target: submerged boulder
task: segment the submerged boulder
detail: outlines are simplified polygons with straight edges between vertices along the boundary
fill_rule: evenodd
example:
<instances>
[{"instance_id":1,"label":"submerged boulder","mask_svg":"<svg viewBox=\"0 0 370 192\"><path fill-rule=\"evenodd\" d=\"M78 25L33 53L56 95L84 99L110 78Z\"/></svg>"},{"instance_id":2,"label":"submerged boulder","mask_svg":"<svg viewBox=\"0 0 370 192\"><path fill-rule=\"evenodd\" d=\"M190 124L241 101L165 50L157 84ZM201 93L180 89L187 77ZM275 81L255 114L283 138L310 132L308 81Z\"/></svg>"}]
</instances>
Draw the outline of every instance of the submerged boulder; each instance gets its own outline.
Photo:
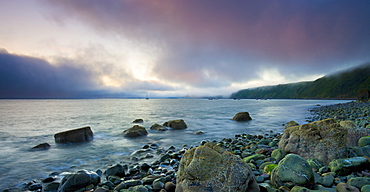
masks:
<instances>
[{"instance_id":1,"label":"submerged boulder","mask_svg":"<svg viewBox=\"0 0 370 192\"><path fill-rule=\"evenodd\" d=\"M244 162L238 157L225 150L210 141L201 146L191 149L186 152L181 160L179 169L177 175L177 180L176 191L180 192L201 191L212 191L225 192L232 191L236 192L247 191L256 192L260 191L254 175L248 164Z\"/></svg>"},{"instance_id":2,"label":"submerged boulder","mask_svg":"<svg viewBox=\"0 0 370 192\"><path fill-rule=\"evenodd\" d=\"M187 127L187 126L183 119L179 119L177 120L171 120L167 122L164 123L163 126L170 127L173 129L178 130L182 129L186 129Z\"/></svg>"},{"instance_id":3,"label":"submerged boulder","mask_svg":"<svg viewBox=\"0 0 370 192\"><path fill-rule=\"evenodd\" d=\"M317 121L307 124L296 126L288 127L285 129L280 141L279 142L279 148L284 150L288 153L292 153L297 154L306 159L314 158L326 165L334 159L341 158L345 157L346 153L346 149L347 137L348 129L341 126L336 120L332 119L324 119L326 120Z\"/></svg>"},{"instance_id":4,"label":"submerged boulder","mask_svg":"<svg viewBox=\"0 0 370 192\"><path fill-rule=\"evenodd\" d=\"M50 144L46 143L41 143L43 144L40 144L31 148L33 149L31 150L35 151L42 150L46 150L50 148L51 147Z\"/></svg>"},{"instance_id":5,"label":"submerged boulder","mask_svg":"<svg viewBox=\"0 0 370 192\"><path fill-rule=\"evenodd\" d=\"M240 112L236 114L232 119L232 120L237 121L247 121L252 120L252 119L249 114L248 112Z\"/></svg>"},{"instance_id":6,"label":"submerged boulder","mask_svg":"<svg viewBox=\"0 0 370 192\"><path fill-rule=\"evenodd\" d=\"M93 133L90 127L89 126L81 128L75 129L74 129L62 132L60 132L54 135L55 141L57 143L71 143L84 142L91 141L93 138Z\"/></svg>"},{"instance_id":7,"label":"submerged boulder","mask_svg":"<svg viewBox=\"0 0 370 192\"><path fill-rule=\"evenodd\" d=\"M133 137L144 136L148 134L148 133L144 127L138 125L134 125L133 127L128 129L123 132L123 136L128 137Z\"/></svg>"}]
</instances>

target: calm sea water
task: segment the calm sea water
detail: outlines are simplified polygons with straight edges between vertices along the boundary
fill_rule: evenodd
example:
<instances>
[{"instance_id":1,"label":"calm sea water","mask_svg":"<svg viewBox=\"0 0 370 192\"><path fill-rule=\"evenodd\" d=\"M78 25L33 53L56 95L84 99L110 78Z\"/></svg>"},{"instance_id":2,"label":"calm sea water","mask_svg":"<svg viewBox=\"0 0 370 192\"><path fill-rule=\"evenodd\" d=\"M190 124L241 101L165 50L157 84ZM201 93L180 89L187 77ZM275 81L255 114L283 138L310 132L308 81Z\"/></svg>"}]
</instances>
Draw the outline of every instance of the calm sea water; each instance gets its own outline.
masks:
<instances>
[{"instance_id":1,"label":"calm sea water","mask_svg":"<svg viewBox=\"0 0 370 192\"><path fill-rule=\"evenodd\" d=\"M94 171L98 169L104 169L109 165L120 162L124 163L128 156L134 151L141 148L144 144L156 142L165 149L172 145L180 149L183 144L193 145L207 139L211 140L229 137L242 133L257 134L264 134L270 131L277 132L283 132L283 124L292 120L302 124L310 114L308 110L314 108L317 104L326 105L340 103L349 101L327 100L233 100L167 99L134 100L126 99L98 99L96 100L0 100L0 190L32 179L43 178L52 172L75 171L83 169ZM53 137L55 133L89 125L94 133L94 140L88 143L72 145L56 145ZM184 119L188 126L186 130L170 130L163 132L152 131L148 128L155 123L161 124L173 119ZM145 120L141 125L148 129L148 136L132 139L124 138L121 133L134 125L132 121L140 117ZM254 120L247 122L235 122L230 119L238 112L248 111ZM45 142L50 143L51 149L43 151L30 151L31 147ZM195 131L204 131L204 135L195 135Z\"/></svg>"}]
</instances>

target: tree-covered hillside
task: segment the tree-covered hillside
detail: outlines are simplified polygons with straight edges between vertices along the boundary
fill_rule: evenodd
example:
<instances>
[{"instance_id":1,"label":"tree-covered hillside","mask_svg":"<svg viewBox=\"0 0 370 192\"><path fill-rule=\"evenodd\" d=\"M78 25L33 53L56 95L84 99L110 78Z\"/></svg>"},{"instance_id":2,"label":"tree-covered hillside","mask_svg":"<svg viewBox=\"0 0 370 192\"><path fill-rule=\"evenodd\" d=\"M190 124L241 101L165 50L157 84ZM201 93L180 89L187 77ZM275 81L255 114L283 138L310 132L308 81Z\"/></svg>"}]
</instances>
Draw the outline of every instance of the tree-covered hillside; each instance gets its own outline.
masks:
<instances>
[{"instance_id":1,"label":"tree-covered hillside","mask_svg":"<svg viewBox=\"0 0 370 192\"><path fill-rule=\"evenodd\" d=\"M266 98L305 99L309 98L316 99L352 99L356 98L359 91L362 90L370 90L370 62L353 69L320 78L314 81L306 82L302 82L287 84L282 84L274 86L270 86L247 89L241 90L231 95L231 98Z\"/></svg>"}]
</instances>

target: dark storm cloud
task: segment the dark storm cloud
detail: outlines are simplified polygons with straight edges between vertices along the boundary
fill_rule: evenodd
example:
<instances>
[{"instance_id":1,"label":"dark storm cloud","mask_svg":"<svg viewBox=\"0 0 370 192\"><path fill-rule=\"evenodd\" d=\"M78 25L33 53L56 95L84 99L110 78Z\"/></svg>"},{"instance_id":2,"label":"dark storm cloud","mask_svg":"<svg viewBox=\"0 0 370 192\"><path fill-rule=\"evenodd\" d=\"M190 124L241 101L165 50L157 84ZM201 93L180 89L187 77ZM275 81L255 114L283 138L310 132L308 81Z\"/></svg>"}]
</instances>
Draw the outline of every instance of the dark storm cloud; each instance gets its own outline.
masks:
<instances>
[{"instance_id":1,"label":"dark storm cloud","mask_svg":"<svg viewBox=\"0 0 370 192\"><path fill-rule=\"evenodd\" d=\"M157 82L141 81L133 78L124 73L125 79L128 83L120 87L110 88L103 85L99 76L106 73L109 74L116 69L106 64L98 66L92 64L88 66L66 59L60 58L58 59L57 65L52 65L45 60L38 58L26 56L10 54L5 49L0 49L0 98L89 98L112 97L133 97L143 95L143 91L169 91L174 89L170 86Z\"/></svg>"},{"instance_id":2,"label":"dark storm cloud","mask_svg":"<svg viewBox=\"0 0 370 192\"><path fill-rule=\"evenodd\" d=\"M104 33L115 33L123 37L151 43L160 47L166 52L153 69L159 78L169 81L182 82L195 86L226 86L232 82L245 82L254 78L261 69L268 68L278 68L283 75L296 77L313 74L325 74L350 65L354 63L360 64L369 60L370 40L370 1L364 0L352 1L338 0L316 1L298 1L294 0L280 1L236 1L190 0L186 1L156 0L147 1L141 0L134 1L116 0L67 0L63 1L48 1L56 11L55 18L62 22L71 16L83 22Z\"/></svg>"},{"instance_id":3,"label":"dark storm cloud","mask_svg":"<svg viewBox=\"0 0 370 192\"><path fill-rule=\"evenodd\" d=\"M52 66L47 61L40 59L31 57L15 55L10 54L3 50L0 53L0 98L55 98L78 97L84 97L86 93L93 90L94 85L91 74L85 69L65 65L61 66Z\"/></svg>"}]
</instances>

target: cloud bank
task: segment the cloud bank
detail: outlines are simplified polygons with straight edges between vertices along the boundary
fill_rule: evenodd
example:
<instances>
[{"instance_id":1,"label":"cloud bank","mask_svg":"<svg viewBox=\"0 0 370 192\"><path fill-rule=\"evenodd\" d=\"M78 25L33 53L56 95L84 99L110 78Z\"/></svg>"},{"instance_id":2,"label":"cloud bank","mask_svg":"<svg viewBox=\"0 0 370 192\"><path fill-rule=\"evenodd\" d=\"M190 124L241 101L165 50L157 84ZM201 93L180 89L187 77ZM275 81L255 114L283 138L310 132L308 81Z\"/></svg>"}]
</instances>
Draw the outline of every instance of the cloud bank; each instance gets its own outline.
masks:
<instances>
[{"instance_id":1,"label":"cloud bank","mask_svg":"<svg viewBox=\"0 0 370 192\"><path fill-rule=\"evenodd\" d=\"M351 1L342 0L310 1L298 1L294 0L280 1L267 0L263 1L240 1L188 0L184 1L162 0L65 0L61 1L45 0L37 0L44 10L43 14L48 21L56 24L75 40L80 36L87 41L100 43L102 48L91 48L84 57L78 56L57 59L57 65L45 63L50 65L48 69L57 74L54 78L63 79L68 70L74 70L85 78L68 80L77 82L75 90L101 90L119 93L152 91L164 95L210 95L215 94L228 95L239 89L272 84L294 82L304 80L313 80L320 76L370 61L370 11L370 1L365 0ZM74 25L79 30L83 29L85 33L75 34L68 34L68 28ZM82 51L75 47L69 47L72 53ZM58 84L59 90L64 90L62 84Z\"/></svg>"},{"instance_id":2,"label":"cloud bank","mask_svg":"<svg viewBox=\"0 0 370 192\"><path fill-rule=\"evenodd\" d=\"M51 64L47 61L43 59L27 56L17 55L9 53L3 49L0 52L0 98L84 98L129 97L144 96L144 90L150 90L155 91L172 89L167 86L162 85L155 82L138 81L131 77L126 76L128 83L117 88L108 88L103 83L102 78L105 73L111 74L112 68L104 68L104 66L97 67L87 67L83 64L79 64L74 61L60 58L56 64Z\"/></svg>"}]
</instances>

